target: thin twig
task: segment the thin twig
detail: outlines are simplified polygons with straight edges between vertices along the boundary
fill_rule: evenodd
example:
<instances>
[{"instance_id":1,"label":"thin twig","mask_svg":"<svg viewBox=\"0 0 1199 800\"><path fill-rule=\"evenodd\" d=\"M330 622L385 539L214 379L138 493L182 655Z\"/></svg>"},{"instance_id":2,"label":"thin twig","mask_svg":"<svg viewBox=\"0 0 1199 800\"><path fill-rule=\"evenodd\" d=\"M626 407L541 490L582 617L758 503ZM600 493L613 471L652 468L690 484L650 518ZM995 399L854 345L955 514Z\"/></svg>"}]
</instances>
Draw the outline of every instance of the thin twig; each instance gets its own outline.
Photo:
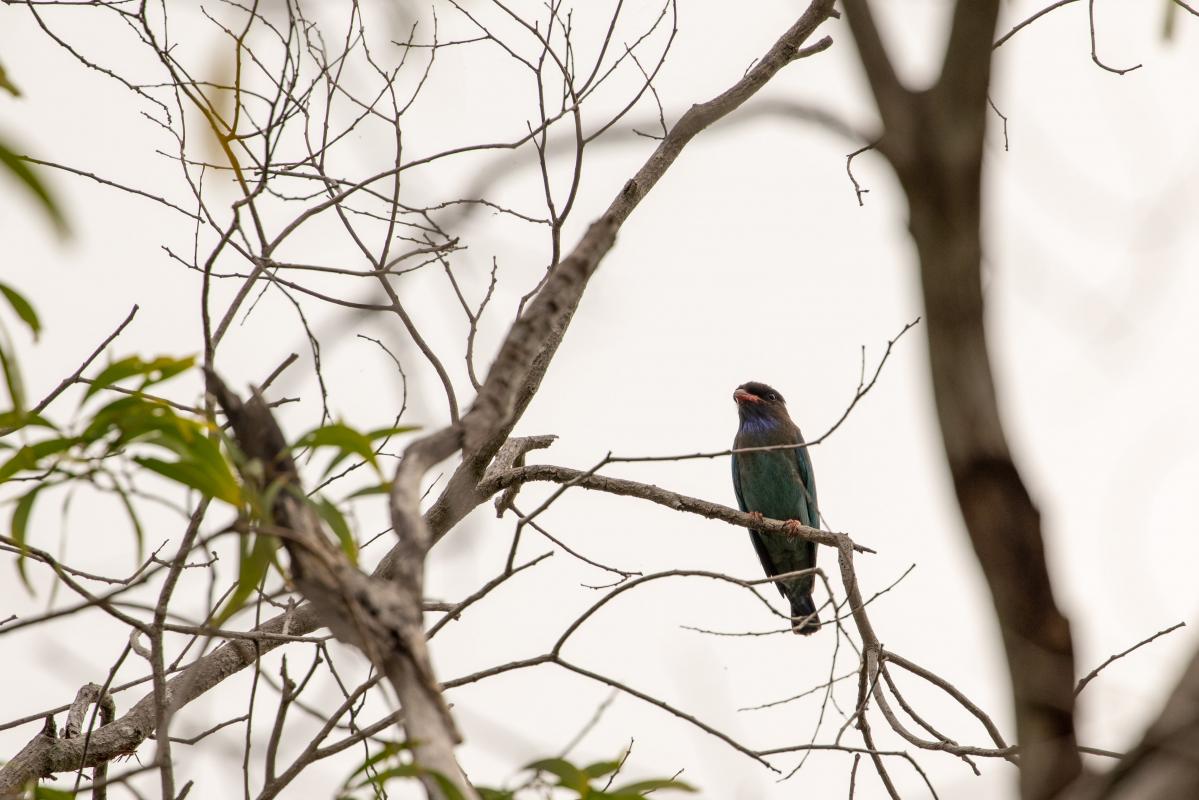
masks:
<instances>
[{"instance_id":1,"label":"thin twig","mask_svg":"<svg viewBox=\"0 0 1199 800\"><path fill-rule=\"evenodd\" d=\"M1113 662L1130 654L1141 647L1146 645L1163 636L1186 625L1185 620L1161 630L1142 640L1125 650L1111 656L1102 663L1079 680L1073 693L1077 697L1086 686L1099 675L1099 673Z\"/></svg>"}]
</instances>

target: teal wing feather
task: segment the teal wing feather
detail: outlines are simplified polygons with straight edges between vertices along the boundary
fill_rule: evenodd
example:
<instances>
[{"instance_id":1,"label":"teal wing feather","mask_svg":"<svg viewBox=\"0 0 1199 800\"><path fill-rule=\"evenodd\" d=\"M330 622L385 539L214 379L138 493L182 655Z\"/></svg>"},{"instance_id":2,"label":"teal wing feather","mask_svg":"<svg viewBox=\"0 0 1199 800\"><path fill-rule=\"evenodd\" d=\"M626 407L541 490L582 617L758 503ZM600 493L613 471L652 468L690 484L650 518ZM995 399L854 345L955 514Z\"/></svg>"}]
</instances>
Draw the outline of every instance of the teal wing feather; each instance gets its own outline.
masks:
<instances>
[{"instance_id":1,"label":"teal wing feather","mask_svg":"<svg viewBox=\"0 0 1199 800\"><path fill-rule=\"evenodd\" d=\"M743 513L747 511L746 503L743 496L739 466L739 462L737 454L733 454L731 458L731 465L732 477L735 495L740 509Z\"/></svg>"},{"instance_id":2,"label":"teal wing feather","mask_svg":"<svg viewBox=\"0 0 1199 800\"><path fill-rule=\"evenodd\" d=\"M810 527L818 528L822 527L821 520L818 509L817 494L813 467L809 456L807 447L799 447L794 450L799 475L804 496L802 506L807 512L808 518L802 521Z\"/></svg>"}]
</instances>

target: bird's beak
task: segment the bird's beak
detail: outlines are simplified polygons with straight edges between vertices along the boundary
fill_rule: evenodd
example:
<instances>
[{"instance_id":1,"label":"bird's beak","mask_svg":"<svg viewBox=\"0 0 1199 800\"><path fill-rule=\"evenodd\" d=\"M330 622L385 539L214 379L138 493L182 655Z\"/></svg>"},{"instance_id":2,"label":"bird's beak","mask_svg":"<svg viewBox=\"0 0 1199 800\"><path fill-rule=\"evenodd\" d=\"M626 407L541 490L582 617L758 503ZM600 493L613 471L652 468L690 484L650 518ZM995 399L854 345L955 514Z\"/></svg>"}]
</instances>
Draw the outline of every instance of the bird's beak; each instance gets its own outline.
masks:
<instances>
[{"instance_id":1,"label":"bird's beak","mask_svg":"<svg viewBox=\"0 0 1199 800\"><path fill-rule=\"evenodd\" d=\"M758 397L742 389L738 388L733 394L734 400L738 405L747 403L754 404L758 404L762 401Z\"/></svg>"}]
</instances>

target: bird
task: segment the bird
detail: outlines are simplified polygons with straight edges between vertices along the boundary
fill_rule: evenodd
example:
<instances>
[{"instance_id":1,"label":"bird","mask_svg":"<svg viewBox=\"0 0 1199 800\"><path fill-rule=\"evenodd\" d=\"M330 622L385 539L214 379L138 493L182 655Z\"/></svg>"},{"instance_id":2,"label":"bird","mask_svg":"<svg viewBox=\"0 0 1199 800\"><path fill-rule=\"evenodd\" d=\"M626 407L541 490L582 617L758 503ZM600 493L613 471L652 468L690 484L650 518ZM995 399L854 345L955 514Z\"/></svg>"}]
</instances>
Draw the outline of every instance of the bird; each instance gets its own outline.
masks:
<instances>
[{"instance_id":1,"label":"bird","mask_svg":"<svg viewBox=\"0 0 1199 800\"><path fill-rule=\"evenodd\" d=\"M764 517L815 527L821 526L813 468L806 446L753 452L733 452L731 461L734 490L741 510L759 518ZM783 397L778 391L763 383L751 381L740 385L733 393L739 416L739 426L732 449L805 444L800 430L790 417ZM816 543L799 538L751 529L750 538L768 577L813 568L816 564ZM814 574L775 581L776 588L790 603L793 632L807 636L819 630L820 623L812 597Z\"/></svg>"}]
</instances>

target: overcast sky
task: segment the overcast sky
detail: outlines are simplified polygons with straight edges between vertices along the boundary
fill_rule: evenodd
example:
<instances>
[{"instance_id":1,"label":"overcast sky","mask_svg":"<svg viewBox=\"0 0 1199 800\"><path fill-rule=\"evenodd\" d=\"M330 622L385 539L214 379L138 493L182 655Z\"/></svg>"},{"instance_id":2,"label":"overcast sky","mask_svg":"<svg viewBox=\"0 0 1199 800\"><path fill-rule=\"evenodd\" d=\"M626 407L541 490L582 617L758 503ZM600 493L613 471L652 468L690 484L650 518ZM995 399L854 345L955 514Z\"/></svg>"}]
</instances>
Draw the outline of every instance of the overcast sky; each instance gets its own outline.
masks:
<instances>
[{"instance_id":1,"label":"overcast sky","mask_svg":"<svg viewBox=\"0 0 1199 800\"><path fill-rule=\"evenodd\" d=\"M1166 0L1096 3L1097 47L1105 64L1143 67L1120 77L1092 62L1085 2L1051 12L999 49L991 98L1008 120L1008 149L998 117L992 115L986 166L986 279L991 346L1008 437L1043 517L1057 597L1072 623L1080 673L1155 631L1194 616L1199 425L1196 420L1199 170L1199 111L1193 99L1199 64L1199 21L1180 11L1172 39L1162 38ZM627 223L591 285L542 389L516 432L561 437L534 460L586 469L606 455L657 455L727 448L737 427L732 388L752 378L777 386L808 437L825 432L852 398L864 357L872 371L887 341L923 312L902 194L881 158L868 152L853 163L866 195L860 208L844 167L855 141L776 112L783 101L824 109L868 133L875 119L845 23L831 21L832 49L790 66L735 118L698 137ZM879 551L858 561L867 596L916 569L871 608L883 644L950 679L1011 731L1005 667L992 611L952 496L931 401L922 327L898 342L874 389L813 457L826 524ZM41 397L138 304L141 311L112 354L196 353L201 346L196 278L162 249L190 253L192 228L158 204L60 174L51 177L76 234L61 243L11 181L1 182L4 277L38 306L46 333L21 351L30 396ZM566 653L575 662L660 697L755 748L832 740L843 717L834 707L816 736L821 694L765 711L736 710L796 694L829 678L834 636L711 637L682 627L768 631L778 622L741 590L708 581L671 579L626 593L590 622ZM191 204L167 138L127 91L61 52L20 6L0 8L0 58L25 98L0 98L0 132L22 150ZM631 697L620 695L575 751L580 762L616 756L635 738L630 767L636 774L682 774L708 797L753 800L844 793L851 757L818 752L787 782L699 730ZM762 573L743 530L632 500L574 491L542 518L547 529L594 560L631 570L706 569L754 579ZM558 752L610 692L546 665L449 694L468 741L460 753L469 776L483 784L503 782L521 763ZM559 551L433 640L441 678L541 652L611 577ZM331 410L366 429L389 423L401 399L392 362L356 332L381 337L399 353L408 373L409 421L432 428L445 422L445 397L432 371L392 322L369 321L313 301L304 310L323 338L322 357ZM465 47L443 51L405 132L407 153L435 152L460 142L518 137L534 113L530 85L497 53ZM756 2L752 11L682 0L676 42L656 85L668 120L731 85L795 18L796 2ZM0 703L6 719L68 702L81 683L101 680L125 644L123 630L96 613L0 638L10 688ZM1114 665L1083 693L1080 741L1122 751L1156 710L1199 638L1190 626ZM289 351L301 354L277 390L301 400L280 410L292 436L320 421L311 355L290 303L270 293L225 344L217 364L240 385L263 378ZM465 291L480 298L494 254L502 276L478 346L484 368L520 299L546 266L545 238L483 213L463 222ZM115 504L82 494L61 517L51 504L35 518L33 541L83 568L127 575L134 562L131 533ZM513 525L483 506L433 552L428 594L456 601L502 568ZM654 142L624 133L589 149L580 199L563 239L569 247L650 152ZM925 82L936 73L947 3L876 3L906 78ZM428 271L404 279L404 297L432 344L449 355L460 397L470 397L461 359L463 320L441 275ZM612 466L604 471L734 506L726 459ZM78 9L46 17L58 33L116 69L150 69L131 37ZM178 757L202 799L240 791L240 728ZM954 757L916 754L943 797L1009 797L1015 769L985 762L980 779ZM415 172L408 186L420 198L461 196L500 153ZM236 712L251 686L246 672L176 720L185 736ZM984 745L984 731L938 696L904 683L914 704L959 742ZM317 226L293 245L296 260L339 265L356 258L352 245ZM505 202L534 208L541 189L528 149L493 189ZM180 7L175 34L197 64L218 63L210 24ZM0 578L0 618L45 608L48 583L30 600L9 568ZM387 140L364 135L351 152L362 175L388 168ZM350 769L348 761L318 765L293 797L331 792ZM382 40L402 36L413 17L370 6ZM148 507L150 545L180 534L176 517ZM34 732L31 725L0 733L0 759L15 752ZM583 3L575 21L583 42L595 41L598 10ZM1022 0L1004 4L1002 32L1042 6ZM904 796L922 796L920 777L900 763L892 768ZM632 75L596 100L596 117L628 94ZM382 502L359 513L363 538L379 530ZM657 114L651 102L630 115L632 126L652 130ZM199 381L181 379L170 396L194 401ZM329 680L313 690L313 705L338 702ZM528 536L521 558L559 548ZM444 33L462 24L450 8L436 5ZM853 707L855 680L837 689L841 712ZM517 504L530 510L547 491L530 486ZM345 652L346 674L364 675L364 663ZM879 747L902 746L878 721ZM297 649L288 659L293 674L312 657ZM872 774L859 796L881 796ZM120 675L140 676L147 665L130 662ZM855 667L842 647L837 675ZM632 9L629 31L648 10ZM118 711L142 695L121 695Z\"/></svg>"}]
</instances>

